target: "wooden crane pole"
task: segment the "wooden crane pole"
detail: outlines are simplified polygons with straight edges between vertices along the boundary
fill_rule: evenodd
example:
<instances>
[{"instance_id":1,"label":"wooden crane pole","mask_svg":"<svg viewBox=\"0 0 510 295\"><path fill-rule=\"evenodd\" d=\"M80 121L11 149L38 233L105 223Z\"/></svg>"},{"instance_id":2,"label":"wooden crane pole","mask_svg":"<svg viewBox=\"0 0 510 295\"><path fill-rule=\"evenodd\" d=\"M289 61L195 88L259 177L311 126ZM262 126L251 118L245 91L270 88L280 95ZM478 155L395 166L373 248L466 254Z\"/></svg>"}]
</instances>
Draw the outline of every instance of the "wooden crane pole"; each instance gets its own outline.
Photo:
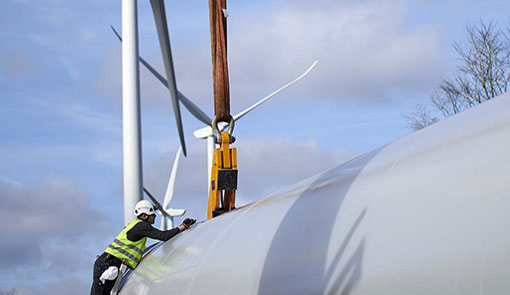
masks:
<instances>
[{"instance_id":1,"label":"wooden crane pole","mask_svg":"<svg viewBox=\"0 0 510 295\"><path fill-rule=\"evenodd\" d=\"M219 122L230 122L230 105L229 80L227 58L227 29L226 0L209 0L210 12L211 51L212 55L213 81L214 95L214 104L216 120Z\"/></svg>"},{"instance_id":2,"label":"wooden crane pole","mask_svg":"<svg viewBox=\"0 0 510 295\"><path fill-rule=\"evenodd\" d=\"M211 126L215 132L216 143L221 146L215 149L213 159L210 183L208 210L208 219L209 219L235 209L235 196L237 188L237 171L236 148L231 148L230 145L233 141L232 133L234 122L230 114L230 104L229 81L227 55L227 19L226 0L209 0L210 16L211 47L213 75L214 103L215 116ZM229 122L229 132L219 132L217 122Z\"/></svg>"}]
</instances>

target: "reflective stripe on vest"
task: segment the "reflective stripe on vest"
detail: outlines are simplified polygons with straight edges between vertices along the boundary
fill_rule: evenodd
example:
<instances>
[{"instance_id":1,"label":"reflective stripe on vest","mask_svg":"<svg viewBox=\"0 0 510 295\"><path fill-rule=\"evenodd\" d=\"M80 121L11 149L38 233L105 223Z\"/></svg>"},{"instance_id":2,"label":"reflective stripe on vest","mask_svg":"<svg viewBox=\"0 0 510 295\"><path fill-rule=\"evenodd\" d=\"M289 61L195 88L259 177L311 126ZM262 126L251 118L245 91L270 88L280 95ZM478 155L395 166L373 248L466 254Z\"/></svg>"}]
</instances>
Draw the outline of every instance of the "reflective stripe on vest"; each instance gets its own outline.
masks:
<instances>
[{"instance_id":1,"label":"reflective stripe on vest","mask_svg":"<svg viewBox=\"0 0 510 295\"><path fill-rule=\"evenodd\" d=\"M135 219L127 225L115 239L107 248L105 252L114 256L121 260L126 260L129 267L133 269L137 266L141 259L144 251L146 247L146 237L134 242L127 238L127 232L133 228L137 224L144 221L139 219Z\"/></svg>"},{"instance_id":2,"label":"reflective stripe on vest","mask_svg":"<svg viewBox=\"0 0 510 295\"><path fill-rule=\"evenodd\" d=\"M127 257L132 260L136 264L138 264L140 260L136 257L127 252L121 248L117 247L112 244L111 244L107 247L110 249L112 249L119 252Z\"/></svg>"},{"instance_id":3,"label":"reflective stripe on vest","mask_svg":"<svg viewBox=\"0 0 510 295\"><path fill-rule=\"evenodd\" d=\"M120 245L121 246L125 246L131 249L136 251L138 253L142 255L143 255L143 250L140 249L135 246L136 245L130 244L126 244L122 242L117 239L116 238L114 242Z\"/></svg>"}]
</instances>

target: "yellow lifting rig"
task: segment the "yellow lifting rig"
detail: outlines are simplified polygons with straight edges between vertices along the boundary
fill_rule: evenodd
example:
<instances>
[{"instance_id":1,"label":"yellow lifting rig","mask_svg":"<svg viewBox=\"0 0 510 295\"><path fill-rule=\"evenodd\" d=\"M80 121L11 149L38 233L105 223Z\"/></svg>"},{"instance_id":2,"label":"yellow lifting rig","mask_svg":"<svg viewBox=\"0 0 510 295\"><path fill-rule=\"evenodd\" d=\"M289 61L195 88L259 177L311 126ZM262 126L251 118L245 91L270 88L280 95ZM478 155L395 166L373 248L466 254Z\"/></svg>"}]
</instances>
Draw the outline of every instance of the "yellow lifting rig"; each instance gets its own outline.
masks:
<instances>
[{"instance_id":1,"label":"yellow lifting rig","mask_svg":"<svg viewBox=\"0 0 510 295\"><path fill-rule=\"evenodd\" d=\"M221 132L221 140L219 148L215 149L213 158L208 207L208 219L212 218L235 208L235 195L237 187L237 178L238 174L237 167L237 159L236 148L230 148L232 137L228 132Z\"/></svg>"}]
</instances>

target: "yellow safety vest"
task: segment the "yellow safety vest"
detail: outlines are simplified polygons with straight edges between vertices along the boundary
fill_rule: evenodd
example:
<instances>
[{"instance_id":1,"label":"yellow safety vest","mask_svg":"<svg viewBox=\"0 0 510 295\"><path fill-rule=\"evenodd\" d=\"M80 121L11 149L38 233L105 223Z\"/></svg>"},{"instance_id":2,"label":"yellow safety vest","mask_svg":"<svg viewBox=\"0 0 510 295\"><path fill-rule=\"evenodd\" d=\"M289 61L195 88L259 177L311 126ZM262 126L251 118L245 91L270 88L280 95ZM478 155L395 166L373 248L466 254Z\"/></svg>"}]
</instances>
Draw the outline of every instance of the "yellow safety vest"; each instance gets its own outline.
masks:
<instances>
[{"instance_id":1,"label":"yellow safety vest","mask_svg":"<svg viewBox=\"0 0 510 295\"><path fill-rule=\"evenodd\" d=\"M147 236L137 241L133 242L127 238L127 232L140 222L144 222L139 219L135 219L128 224L115 239L107 248L105 252L114 256L121 260L127 260L129 267L133 269L137 266L141 259L144 251L146 247Z\"/></svg>"}]
</instances>

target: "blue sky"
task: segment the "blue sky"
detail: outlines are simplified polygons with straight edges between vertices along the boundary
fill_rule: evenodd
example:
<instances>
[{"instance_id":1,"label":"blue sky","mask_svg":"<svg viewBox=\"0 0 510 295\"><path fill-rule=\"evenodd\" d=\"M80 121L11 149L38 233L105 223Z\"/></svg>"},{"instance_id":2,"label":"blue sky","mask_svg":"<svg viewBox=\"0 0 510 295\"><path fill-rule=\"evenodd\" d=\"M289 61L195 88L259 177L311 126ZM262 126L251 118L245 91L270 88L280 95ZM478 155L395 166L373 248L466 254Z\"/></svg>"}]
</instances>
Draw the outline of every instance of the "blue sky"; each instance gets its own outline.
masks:
<instances>
[{"instance_id":1,"label":"blue sky","mask_svg":"<svg viewBox=\"0 0 510 295\"><path fill-rule=\"evenodd\" d=\"M239 121L235 130L239 157L240 181L238 204L253 201L284 185L295 182L410 133L402 114L412 111L415 103L424 101L442 79L450 76L456 64L452 41L464 42L466 26L475 24L481 19L507 26L509 5L506 1L440 0L394 1L275 0L271 1L229 1L229 63L231 79L231 111L236 113L299 75L317 58L320 63L308 77ZM16 288L21 294L86 294L91 281L92 263L122 227L122 165L120 56L121 47L109 28L110 23L120 29L120 1L7 0L0 3L0 85L2 106L0 110L0 184L1 212L9 226L2 226L0 248L0 291ZM166 3L179 88L208 114L213 114L208 13L208 1L170 1ZM158 196L163 195L178 142L168 93L145 69L141 68L144 183ZM189 154L181 163L173 206L188 209L188 216L204 220L207 200L205 144L191 136L194 130L204 126L182 109ZM156 31L148 1L139 1L140 54L163 73Z\"/></svg>"}]
</instances>

